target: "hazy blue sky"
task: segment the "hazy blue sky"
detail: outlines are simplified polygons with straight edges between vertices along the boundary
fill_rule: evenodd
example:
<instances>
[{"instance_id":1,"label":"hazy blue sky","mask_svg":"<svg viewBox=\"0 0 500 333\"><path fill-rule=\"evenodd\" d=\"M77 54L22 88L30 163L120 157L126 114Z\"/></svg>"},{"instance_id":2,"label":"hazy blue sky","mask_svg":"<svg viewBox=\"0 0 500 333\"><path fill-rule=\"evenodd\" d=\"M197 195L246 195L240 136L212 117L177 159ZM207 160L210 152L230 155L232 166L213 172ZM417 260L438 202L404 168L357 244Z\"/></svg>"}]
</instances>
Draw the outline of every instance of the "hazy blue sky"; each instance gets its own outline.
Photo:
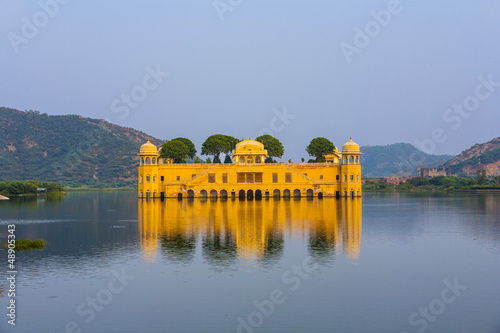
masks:
<instances>
[{"instance_id":1,"label":"hazy blue sky","mask_svg":"<svg viewBox=\"0 0 500 333\"><path fill-rule=\"evenodd\" d=\"M500 0L453 0L443 1L421 0L384 1L320 0L314 1L226 0L90 1L44 0L40 1L0 0L0 105L23 110L34 109L51 114L73 114L109 120L114 123L140 130L163 140L181 136L191 138L199 149L205 138L212 134L222 133L245 139L266 132L280 139L285 145L285 159L308 158L304 149L312 138L323 135L340 147L351 137L361 145L375 145L402 142L425 142L427 152L457 154L474 144L500 136L500 45Z\"/></svg>"}]
</instances>

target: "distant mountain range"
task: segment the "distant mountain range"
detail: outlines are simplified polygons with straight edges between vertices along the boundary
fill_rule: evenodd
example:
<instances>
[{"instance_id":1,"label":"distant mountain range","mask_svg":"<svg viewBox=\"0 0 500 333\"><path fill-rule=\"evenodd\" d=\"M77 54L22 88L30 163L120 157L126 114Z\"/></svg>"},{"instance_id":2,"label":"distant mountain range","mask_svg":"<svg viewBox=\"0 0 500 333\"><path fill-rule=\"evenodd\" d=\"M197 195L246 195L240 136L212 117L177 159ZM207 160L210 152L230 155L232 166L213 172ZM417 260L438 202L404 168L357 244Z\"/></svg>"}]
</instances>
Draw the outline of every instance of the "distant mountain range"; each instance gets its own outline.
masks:
<instances>
[{"instance_id":1,"label":"distant mountain range","mask_svg":"<svg viewBox=\"0 0 500 333\"><path fill-rule=\"evenodd\" d=\"M363 146L359 148L363 154L361 157L362 171L363 176L367 177L412 176L416 176L418 167L434 168L442 165L452 158L452 155L432 155L422 152L412 145L407 143L398 143L394 144L381 146Z\"/></svg>"},{"instance_id":2,"label":"distant mountain range","mask_svg":"<svg viewBox=\"0 0 500 333\"><path fill-rule=\"evenodd\" d=\"M448 161L444 166L450 168L452 174L459 176L476 176L478 170L486 170L486 174L489 176L496 176L500 175L500 136L486 143L477 144L466 150L456 157Z\"/></svg>"},{"instance_id":3,"label":"distant mountain range","mask_svg":"<svg viewBox=\"0 0 500 333\"><path fill-rule=\"evenodd\" d=\"M149 139L156 145L161 145L162 141L136 130L115 125L103 120L87 118L76 115L52 116L34 111L22 111L0 107L0 181L32 179L42 181L53 181L69 186L75 187L83 185L96 186L125 186L136 185L137 181L138 153L140 146Z\"/></svg>"},{"instance_id":4,"label":"distant mountain range","mask_svg":"<svg viewBox=\"0 0 500 333\"><path fill-rule=\"evenodd\" d=\"M115 125L103 120L87 118L76 115L50 116L36 111L21 111L0 106L0 181L18 180L23 181L31 179L42 181L54 181L67 186L75 187L84 185L110 187L135 186L137 182L138 153L140 146L148 140L159 147L163 141L136 130ZM475 145L455 158L450 155L429 155L406 143L400 143L383 146L364 146L360 148L363 154L361 159L363 176L415 176L418 167L436 167L444 165L452 170L453 174L459 175L476 176L476 170L486 169L489 175L498 175L500 171L500 137L489 142Z\"/></svg>"}]
</instances>

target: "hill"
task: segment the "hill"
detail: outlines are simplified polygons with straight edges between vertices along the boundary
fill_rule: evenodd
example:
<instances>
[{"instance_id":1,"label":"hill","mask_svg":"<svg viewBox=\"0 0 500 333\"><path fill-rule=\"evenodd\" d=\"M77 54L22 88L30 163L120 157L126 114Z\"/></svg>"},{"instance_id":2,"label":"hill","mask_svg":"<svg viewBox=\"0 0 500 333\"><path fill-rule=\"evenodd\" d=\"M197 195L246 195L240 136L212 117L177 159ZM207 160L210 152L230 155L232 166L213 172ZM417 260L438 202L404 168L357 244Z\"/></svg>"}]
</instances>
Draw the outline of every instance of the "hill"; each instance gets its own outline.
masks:
<instances>
[{"instance_id":1,"label":"hill","mask_svg":"<svg viewBox=\"0 0 500 333\"><path fill-rule=\"evenodd\" d=\"M378 177L382 176L386 177L395 176L416 176L417 170L420 167L433 168L441 165L452 158L454 156L448 155L432 155L422 152L412 145L407 143L398 143L394 144L381 146L362 146L360 149L363 154L361 158L363 176L368 177Z\"/></svg>"},{"instance_id":2,"label":"hill","mask_svg":"<svg viewBox=\"0 0 500 333\"><path fill-rule=\"evenodd\" d=\"M140 146L149 139L154 145L159 145L163 142L137 130L122 127L102 120L87 118L76 115L50 116L36 111L22 111L0 107L0 181L9 181L14 180L23 181L31 179L50 182L54 181L63 185L75 187L84 185L102 187L135 185L137 181L138 153Z\"/></svg>"},{"instance_id":3,"label":"hill","mask_svg":"<svg viewBox=\"0 0 500 333\"><path fill-rule=\"evenodd\" d=\"M461 154L444 164L444 166L450 168L451 174L459 176L476 176L478 170L486 170L487 176L496 176L500 175L500 136L486 143L477 144L461 153Z\"/></svg>"}]
</instances>

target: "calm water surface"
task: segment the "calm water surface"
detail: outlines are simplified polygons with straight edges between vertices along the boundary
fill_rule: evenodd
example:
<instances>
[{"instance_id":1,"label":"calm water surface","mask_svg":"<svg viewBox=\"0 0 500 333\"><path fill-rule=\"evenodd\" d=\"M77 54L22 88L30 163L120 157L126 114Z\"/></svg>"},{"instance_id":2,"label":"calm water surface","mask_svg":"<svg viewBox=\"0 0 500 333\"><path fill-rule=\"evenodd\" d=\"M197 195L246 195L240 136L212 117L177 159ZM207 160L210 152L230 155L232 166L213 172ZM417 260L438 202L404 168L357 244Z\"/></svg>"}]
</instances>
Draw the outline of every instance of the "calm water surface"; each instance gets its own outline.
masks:
<instances>
[{"instance_id":1,"label":"calm water surface","mask_svg":"<svg viewBox=\"0 0 500 333\"><path fill-rule=\"evenodd\" d=\"M7 224L15 224L17 238L45 238L49 245L43 250L17 253L16 308L16 327L7 324L8 287L7 280L7 252L1 249L0 278L0 332L320 332L500 332L500 196L368 194L362 199L347 200L233 201L138 201L135 192L94 192L90 193L69 193L64 200L16 199L0 203L0 238L7 239Z\"/></svg>"}]
</instances>

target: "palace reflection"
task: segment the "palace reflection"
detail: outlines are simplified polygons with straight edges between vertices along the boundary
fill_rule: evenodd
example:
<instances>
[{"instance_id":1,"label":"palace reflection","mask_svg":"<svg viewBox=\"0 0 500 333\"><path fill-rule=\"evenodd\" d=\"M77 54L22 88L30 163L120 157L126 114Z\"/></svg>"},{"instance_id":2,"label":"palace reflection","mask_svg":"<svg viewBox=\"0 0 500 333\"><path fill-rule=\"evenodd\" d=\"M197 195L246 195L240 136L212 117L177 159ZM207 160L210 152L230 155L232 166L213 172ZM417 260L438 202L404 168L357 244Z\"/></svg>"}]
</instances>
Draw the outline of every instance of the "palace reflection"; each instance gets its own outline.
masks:
<instances>
[{"instance_id":1,"label":"palace reflection","mask_svg":"<svg viewBox=\"0 0 500 333\"><path fill-rule=\"evenodd\" d=\"M200 199L178 201L174 199L145 201L139 201L139 220L141 239L141 247L144 258L149 261L155 261L160 253L167 261L183 264L191 263L194 259L197 251L201 251L204 261L210 265L218 267L230 266L237 261L243 261L265 265L270 265L281 259L285 246L298 238L307 241L309 254L317 261L326 263L332 261L334 256L342 251L345 256L355 261L360 255L360 250L362 215L362 198L355 198L347 200L328 199L300 200L224 201L204 201Z\"/></svg>"}]
</instances>

